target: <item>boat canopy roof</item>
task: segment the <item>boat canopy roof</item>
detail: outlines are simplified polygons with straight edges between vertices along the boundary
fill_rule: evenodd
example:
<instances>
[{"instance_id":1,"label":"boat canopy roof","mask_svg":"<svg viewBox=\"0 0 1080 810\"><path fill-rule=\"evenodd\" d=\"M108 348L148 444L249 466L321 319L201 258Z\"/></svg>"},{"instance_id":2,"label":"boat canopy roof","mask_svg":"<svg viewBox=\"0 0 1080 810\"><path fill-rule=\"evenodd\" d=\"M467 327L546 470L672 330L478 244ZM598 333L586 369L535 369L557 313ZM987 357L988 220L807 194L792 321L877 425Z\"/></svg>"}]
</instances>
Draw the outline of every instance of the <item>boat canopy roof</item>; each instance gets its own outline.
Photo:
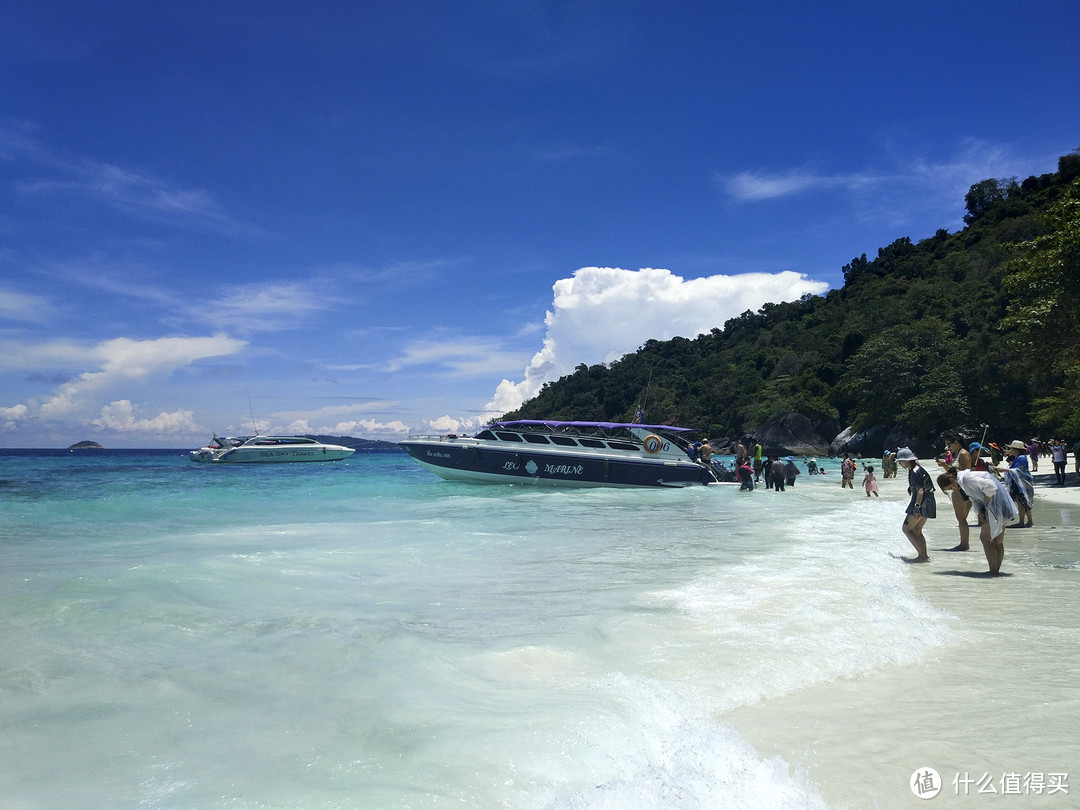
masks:
<instances>
[{"instance_id":1,"label":"boat canopy roof","mask_svg":"<svg viewBox=\"0 0 1080 810\"><path fill-rule=\"evenodd\" d=\"M662 425L651 425L636 423L542 420L512 420L492 423L489 427L506 428L524 427L529 428L543 427L550 429L599 429L603 430L636 429L655 431L680 432L693 432L699 429Z\"/></svg>"}]
</instances>

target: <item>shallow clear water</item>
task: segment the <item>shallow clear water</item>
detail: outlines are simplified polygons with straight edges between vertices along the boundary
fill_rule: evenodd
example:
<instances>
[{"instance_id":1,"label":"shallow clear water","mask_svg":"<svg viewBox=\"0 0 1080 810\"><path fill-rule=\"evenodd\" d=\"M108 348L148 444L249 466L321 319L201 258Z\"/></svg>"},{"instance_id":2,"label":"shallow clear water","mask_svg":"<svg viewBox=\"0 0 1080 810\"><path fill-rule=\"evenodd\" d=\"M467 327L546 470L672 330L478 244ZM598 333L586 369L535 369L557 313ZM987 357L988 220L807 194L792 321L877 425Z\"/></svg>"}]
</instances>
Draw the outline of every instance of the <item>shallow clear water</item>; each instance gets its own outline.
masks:
<instances>
[{"instance_id":1,"label":"shallow clear water","mask_svg":"<svg viewBox=\"0 0 1080 810\"><path fill-rule=\"evenodd\" d=\"M400 453L359 454L342 463L229 468L190 464L180 452L35 453L7 450L0 460L0 789L5 808L444 808L893 807L915 800L907 784L914 769L930 765L951 779L955 771L1068 771L1078 758L1076 586L1080 583L1075 514L1064 509L1035 534L1010 533L1004 579L982 580L983 555L937 553L929 566L908 566L897 558L911 552L899 531L906 483L882 480L882 500L840 488L835 466L783 493L718 486L677 490L547 490L443 483ZM931 526L931 549L955 544L955 523L944 515ZM1065 804L1047 795L1010 798Z\"/></svg>"}]
</instances>

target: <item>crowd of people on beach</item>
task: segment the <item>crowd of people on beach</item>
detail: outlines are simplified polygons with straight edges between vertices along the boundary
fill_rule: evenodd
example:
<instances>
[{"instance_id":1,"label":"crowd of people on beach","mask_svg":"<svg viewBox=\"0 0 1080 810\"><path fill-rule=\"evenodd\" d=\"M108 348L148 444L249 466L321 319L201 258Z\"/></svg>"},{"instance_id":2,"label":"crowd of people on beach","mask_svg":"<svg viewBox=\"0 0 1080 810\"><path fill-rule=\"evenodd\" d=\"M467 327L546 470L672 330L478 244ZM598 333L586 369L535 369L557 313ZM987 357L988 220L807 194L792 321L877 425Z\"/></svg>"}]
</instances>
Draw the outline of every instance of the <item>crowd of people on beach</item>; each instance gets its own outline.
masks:
<instances>
[{"instance_id":1,"label":"crowd of people on beach","mask_svg":"<svg viewBox=\"0 0 1080 810\"><path fill-rule=\"evenodd\" d=\"M1056 486L1066 486L1067 447L1064 442L1056 439L1049 442L1014 440L1002 446L994 442L984 445L985 432L982 440L968 443L955 430L943 433L944 452L935 459L941 470L936 479L938 488L949 495L959 532L959 544L949 551L969 551L970 528L969 517L974 510L981 543L988 563L988 574L999 575L1004 555L1005 529L1033 528L1034 485L1032 473L1037 471L1039 458L1044 452L1054 460ZM929 562L923 528L927 520L936 518L936 509L934 481L909 448L900 448L896 453L897 462L908 471L908 491L910 496L902 531L918 554L913 562ZM1073 445L1075 472L1080 479L1080 440Z\"/></svg>"},{"instance_id":2,"label":"crowd of people on beach","mask_svg":"<svg viewBox=\"0 0 1080 810\"><path fill-rule=\"evenodd\" d=\"M884 452L881 464L882 478L896 478L900 467L907 471L909 500L901 530L918 555L908 562L929 562L929 557L923 529L927 521L937 517L936 490L947 493L959 528L959 543L948 551L970 551L970 516L974 509L980 539L991 575L999 574L1004 555L1005 529L1033 528L1033 473L1037 471L1040 456L1049 456L1054 466L1055 486L1066 486L1068 447L1060 438L1044 442L1015 440L1003 445L993 442L984 445L985 433L980 441L966 442L956 431L946 431L942 436L944 451L934 459L941 470L935 479L909 447ZM793 456L782 457L765 454L759 441L750 452L741 442L735 445L737 478L743 491L751 491L764 479L766 488L782 492L794 485L800 473ZM841 455L840 487L853 489L858 465L848 452ZM864 463L862 486L867 498L879 497L879 488L874 467ZM809 475L826 474L815 458L802 461ZM1076 476L1080 484L1080 439L1071 446Z\"/></svg>"}]
</instances>

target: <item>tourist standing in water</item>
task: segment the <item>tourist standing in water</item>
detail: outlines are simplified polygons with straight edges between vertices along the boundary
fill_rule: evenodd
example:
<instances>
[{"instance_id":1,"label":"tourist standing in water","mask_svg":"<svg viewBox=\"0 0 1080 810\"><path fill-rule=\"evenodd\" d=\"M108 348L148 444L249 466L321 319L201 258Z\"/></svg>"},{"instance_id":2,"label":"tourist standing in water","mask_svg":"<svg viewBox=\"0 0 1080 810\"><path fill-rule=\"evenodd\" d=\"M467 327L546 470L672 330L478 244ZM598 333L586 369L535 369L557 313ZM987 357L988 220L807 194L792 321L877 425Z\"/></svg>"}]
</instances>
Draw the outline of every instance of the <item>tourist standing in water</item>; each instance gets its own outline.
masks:
<instances>
[{"instance_id":1,"label":"tourist standing in water","mask_svg":"<svg viewBox=\"0 0 1080 810\"><path fill-rule=\"evenodd\" d=\"M795 464L795 460L793 456L789 456L785 458L784 472L785 470L785 482L787 486L795 486L796 477L801 474Z\"/></svg>"},{"instance_id":2,"label":"tourist standing in water","mask_svg":"<svg viewBox=\"0 0 1080 810\"><path fill-rule=\"evenodd\" d=\"M864 475L863 484L867 497L870 498L872 494L875 497L879 497L879 487L874 474L874 469L872 466L868 466Z\"/></svg>"},{"instance_id":3,"label":"tourist standing in water","mask_svg":"<svg viewBox=\"0 0 1080 810\"><path fill-rule=\"evenodd\" d=\"M1006 449L1007 461L1002 463L1005 484L1018 509L1018 522L1008 528L1033 527L1032 511L1034 490L1026 444L1020 440L1014 440Z\"/></svg>"},{"instance_id":4,"label":"tourist standing in water","mask_svg":"<svg viewBox=\"0 0 1080 810\"><path fill-rule=\"evenodd\" d=\"M906 515L902 528L903 533L915 549L917 554L915 562L929 562L926 543L922 530L927 520L936 517L936 504L934 498L934 488L930 475L921 467L915 454L905 446L898 451L896 456L898 464L908 471L908 489L911 499L906 510Z\"/></svg>"},{"instance_id":5,"label":"tourist standing in water","mask_svg":"<svg viewBox=\"0 0 1080 810\"><path fill-rule=\"evenodd\" d=\"M785 491L785 466L783 461L778 458L771 462L768 467L768 476L772 482L772 488L779 492Z\"/></svg>"},{"instance_id":6,"label":"tourist standing in water","mask_svg":"<svg viewBox=\"0 0 1080 810\"><path fill-rule=\"evenodd\" d=\"M971 502L967 495L958 485L949 492L953 510L957 520L960 540L959 544L948 550L955 551L969 551L969 529L968 518L971 508ZM951 463L942 465L946 472L952 471L957 472L970 469L972 465L969 451L963 447L960 436L954 432L945 432L946 449L953 455Z\"/></svg>"},{"instance_id":7,"label":"tourist standing in water","mask_svg":"<svg viewBox=\"0 0 1080 810\"><path fill-rule=\"evenodd\" d=\"M992 473L967 469L962 471L950 470L939 476L938 483L942 490L953 492L958 489L964 491L975 505L979 517L980 537L991 574L998 575L1004 556L1004 535L1007 522L1016 518L1018 511L1006 488Z\"/></svg>"},{"instance_id":8,"label":"tourist standing in water","mask_svg":"<svg viewBox=\"0 0 1080 810\"><path fill-rule=\"evenodd\" d=\"M843 459L841 467L842 481L842 488L853 488L853 479L856 468L855 462L851 459L849 454L845 452L843 455Z\"/></svg>"}]
</instances>

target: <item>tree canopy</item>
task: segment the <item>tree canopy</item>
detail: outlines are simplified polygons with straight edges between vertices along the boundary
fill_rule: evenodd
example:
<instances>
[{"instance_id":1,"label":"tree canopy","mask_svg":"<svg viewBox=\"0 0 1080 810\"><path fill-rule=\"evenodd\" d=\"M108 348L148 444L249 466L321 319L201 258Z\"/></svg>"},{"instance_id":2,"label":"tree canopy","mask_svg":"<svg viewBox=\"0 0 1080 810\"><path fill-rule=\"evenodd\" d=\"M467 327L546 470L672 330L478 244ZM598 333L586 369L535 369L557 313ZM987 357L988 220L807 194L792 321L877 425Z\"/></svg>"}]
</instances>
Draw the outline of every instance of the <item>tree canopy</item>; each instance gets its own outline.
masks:
<instances>
[{"instance_id":1,"label":"tree canopy","mask_svg":"<svg viewBox=\"0 0 1080 810\"><path fill-rule=\"evenodd\" d=\"M545 386L538 395L506 417L629 421L647 390L647 419L700 427L713 436L749 436L764 422L783 411L800 411L825 429L898 424L930 441L943 429L988 424L1000 435L1080 436L1080 153L1062 157L1057 172L1024 180L989 180L973 185L965 198L967 227L953 235L943 229L916 244L906 237L878 250L874 259L861 255L843 268L844 287L789 303L768 304L693 339L649 340L636 351L609 365L580 366L571 374Z\"/></svg>"}]
</instances>

